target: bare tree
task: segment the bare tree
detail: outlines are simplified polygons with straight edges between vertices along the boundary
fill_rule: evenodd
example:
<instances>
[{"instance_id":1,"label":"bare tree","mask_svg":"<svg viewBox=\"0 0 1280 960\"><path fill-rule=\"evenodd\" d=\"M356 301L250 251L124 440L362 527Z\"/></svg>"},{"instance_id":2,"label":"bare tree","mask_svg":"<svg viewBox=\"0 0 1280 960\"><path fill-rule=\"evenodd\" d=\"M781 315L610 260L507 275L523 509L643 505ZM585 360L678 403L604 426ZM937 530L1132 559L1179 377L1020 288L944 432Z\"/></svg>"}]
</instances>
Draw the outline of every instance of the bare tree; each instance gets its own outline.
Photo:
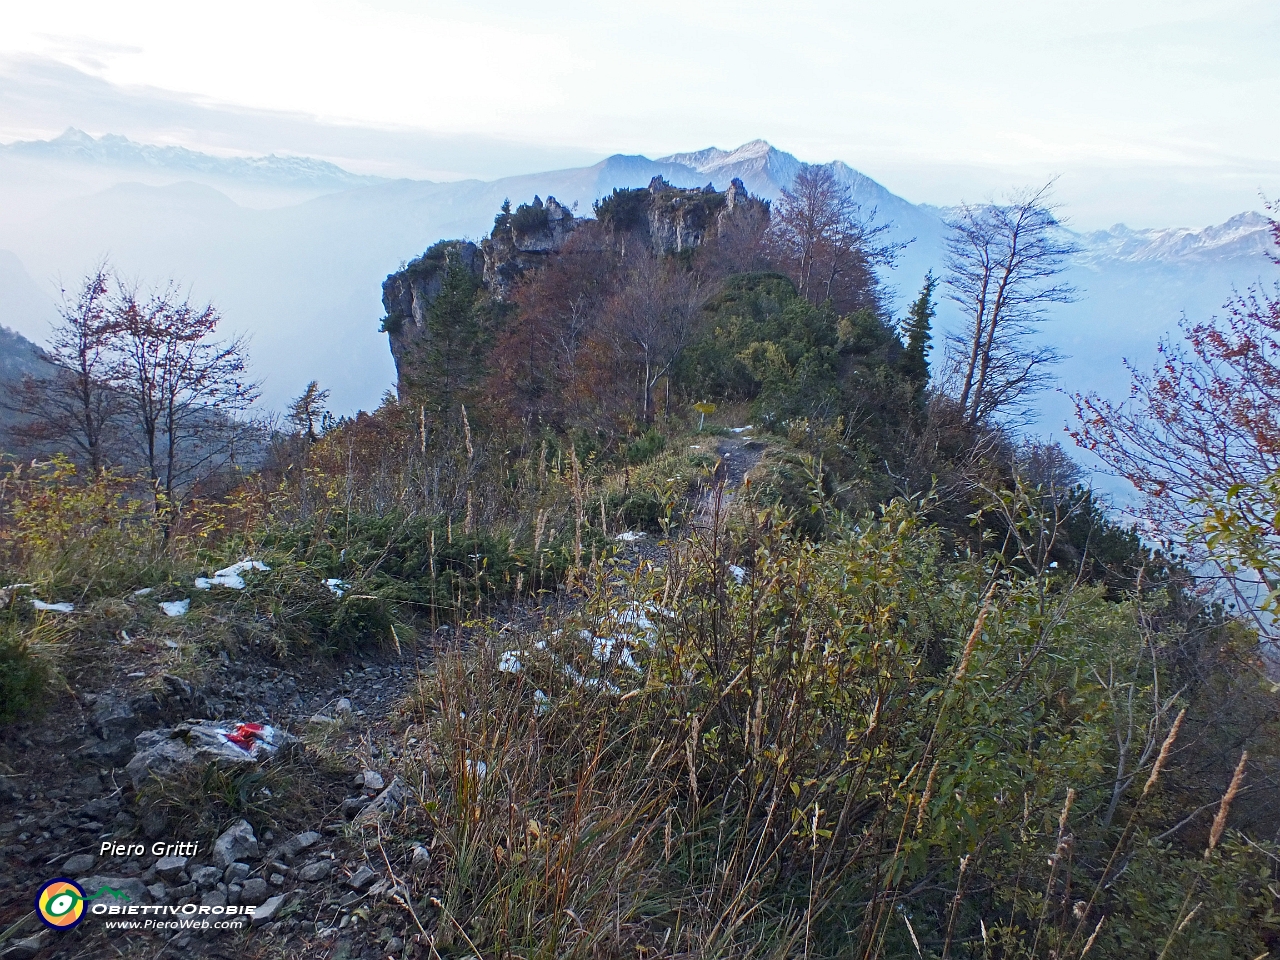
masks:
<instances>
[{"instance_id":1,"label":"bare tree","mask_svg":"<svg viewBox=\"0 0 1280 960\"><path fill-rule=\"evenodd\" d=\"M107 382L110 371L114 317L110 299L111 273L105 262L85 278L78 292L73 295L63 288L58 322L55 326L46 353L50 362L47 375L25 376L13 396L4 401L5 408L17 413L20 421L10 430L18 444L30 448L54 448L65 452L70 448L95 475L115 460L107 441L120 406L120 396Z\"/></svg>"},{"instance_id":2,"label":"bare tree","mask_svg":"<svg viewBox=\"0 0 1280 960\"><path fill-rule=\"evenodd\" d=\"M774 256L786 266L800 293L815 304L830 300L839 313L878 306L878 282L873 268L892 265L903 244L887 242L888 223L875 224L875 210L865 213L853 198L849 186L838 179L829 166L803 166L789 189L783 189L770 217Z\"/></svg>"},{"instance_id":3,"label":"bare tree","mask_svg":"<svg viewBox=\"0 0 1280 960\"><path fill-rule=\"evenodd\" d=\"M180 495L194 482L204 478L234 457L236 446L249 435L243 416L258 396L257 384L248 379L244 338L216 342L213 338L222 317L212 305L194 306L171 283L142 298L135 289L122 292L113 329L117 354L110 381L123 397L139 451L157 491L157 507L162 498L175 509Z\"/></svg>"},{"instance_id":4,"label":"bare tree","mask_svg":"<svg viewBox=\"0 0 1280 960\"><path fill-rule=\"evenodd\" d=\"M623 354L632 354L639 373L641 420L651 421L654 412L653 389L669 372L691 339L705 293L697 276L677 263L663 259L645 249L630 255L631 267L624 285L610 305L608 324L613 337Z\"/></svg>"},{"instance_id":5,"label":"bare tree","mask_svg":"<svg viewBox=\"0 0 1280 960\"><path fill-rule=\"evenodd\" d=\"M959 305L967 320L963 330L951 338L951 374L964 421L971 428L993 415L1015 411L1026 398L1047 383L1046 367L1061 358L1052 348L1031 346L1027 341L1034 325L1044 320L1048 304L1074 302L1075 290L1058 279L1068 257L1078 249L1062 230L1049 199L1050 183L1036 190L1022 192L1005 205L962 206L950 222L946 281L950 299Z\"/></svg>"}]
</instances>

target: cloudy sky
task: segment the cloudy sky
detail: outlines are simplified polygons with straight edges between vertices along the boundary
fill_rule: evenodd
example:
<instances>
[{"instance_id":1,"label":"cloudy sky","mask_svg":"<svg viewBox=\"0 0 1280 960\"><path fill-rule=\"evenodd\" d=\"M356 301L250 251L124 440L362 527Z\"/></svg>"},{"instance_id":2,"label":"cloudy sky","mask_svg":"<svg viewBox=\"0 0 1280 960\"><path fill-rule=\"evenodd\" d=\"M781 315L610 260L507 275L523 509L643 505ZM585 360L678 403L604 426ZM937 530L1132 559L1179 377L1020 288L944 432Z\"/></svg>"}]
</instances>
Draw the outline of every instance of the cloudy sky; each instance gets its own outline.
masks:
<instances>
[{"instance_id":1,"label":"cloudy sky","mask_svg":"<svg viewBox=\"0 0 1280 960\"><path fill-rule=\"evenodd\" d=\"M1060 176L1058 193L1078 227L1201 225L1259 206L1259 191L1280 196L1280 127L1273 119L1280 92L1280 59L1274 56L1280 5L1260 0L1111 0L943 2L659 2L643 6L587 0L470 4L399 0L225 0L218 4L48 2L7 5L0 40L0 141L55 135L68 125L222 152L291 152L327 156L358 170L435 178L486 177L586 162L614 152L661 154L763 138L807 161L843 159L914 202L981 200L1011 187Z\"/></svg>"}]
</instances>

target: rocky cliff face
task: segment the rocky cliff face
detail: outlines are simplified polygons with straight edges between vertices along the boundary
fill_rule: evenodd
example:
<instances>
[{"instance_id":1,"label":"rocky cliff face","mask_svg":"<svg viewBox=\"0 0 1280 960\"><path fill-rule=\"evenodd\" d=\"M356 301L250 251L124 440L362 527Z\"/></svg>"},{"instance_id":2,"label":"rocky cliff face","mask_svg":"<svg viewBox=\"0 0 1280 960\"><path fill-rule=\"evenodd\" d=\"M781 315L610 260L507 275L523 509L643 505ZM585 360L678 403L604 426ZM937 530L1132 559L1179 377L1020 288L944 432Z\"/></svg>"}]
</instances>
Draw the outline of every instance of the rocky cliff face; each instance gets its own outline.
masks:
<instances>
[{"instance_id":1,"label":"rocky cliff face","mask_svg":"<svg viewBox=\"0 0 1280 960\"><path fill-rule=\"evenodd\" d=\"M407 362L429 336L427 320L450 263L458 263L480 280L486 293L497 301L508 300L519 278L543 266L561 251L570 237L591 219L578 217L549 195L545 202L538 197L512 211L507 204L496 218L492 233L478 245L464 240L440 241L383 283L384 325L402 386ZM604 229L598 241L605 244L620 235L641 237L660 255L676 254L697 248L708 238L727 228L734 218L750 213L767 215L767 203L750 196L740 179L734 179L726 191L716 191L712 185L699 189L674 187L661 177L654 177L647 189L619 190L596 204L596 219Z\"/></svg>"},{"instance_id":2,"label":"rocky cliff face","mask_svg":"<svg viewBox=\"0 0 1280 960\"><path fill-rule=\"evenodd\" d=\"M479 246L467 240L440 241L398 272L389 275L383 284L383 305L386 312L383 327L389 338L390 348L397 367L398 382L404 383L404 367L418 345L425 343L428 335L427 320L431 306L441 291L445 274L450 263L458 263L479 278L484 274L484 260Z\"/></svg>"}]
</instances>

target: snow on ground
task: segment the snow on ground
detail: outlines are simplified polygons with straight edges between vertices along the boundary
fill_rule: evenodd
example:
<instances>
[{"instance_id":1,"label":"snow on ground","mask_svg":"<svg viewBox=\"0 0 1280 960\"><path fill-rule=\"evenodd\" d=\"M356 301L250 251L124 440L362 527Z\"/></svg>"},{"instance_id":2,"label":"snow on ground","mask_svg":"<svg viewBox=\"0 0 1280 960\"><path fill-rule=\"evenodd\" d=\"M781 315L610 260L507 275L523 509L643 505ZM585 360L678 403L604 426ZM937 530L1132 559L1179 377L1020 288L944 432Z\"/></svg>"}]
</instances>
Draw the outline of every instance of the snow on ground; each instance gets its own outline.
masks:
<instances>
[{"instance_id":1,"label":"snow on ground","mask_svg":"<svg viewBox=\"0 0 1280 960\"><path fill-rule=\"evenodd\" d=\"M32 598L33 607L38 611L43 611L63 613L70 613L74 612L74 605L69 602L62 602L48 603Z\"/></svg>"},{"instance_id":2,"label":"snow on ground","mask_svg":"<svg viewBox=\"0 0 1280 960\"><path fill-rule=\"evenodd\" d=\"M185 615L189 610L191 601L188 598L183 600L175 601L161 602L159 605L165 614L170 617L177 617Z\"/></svg>"},{"instance_id":3,"label":"snow on ground","mask_svg":"<svg viewBox=\"0 0 1280 960\"><path fill-rule=\"evenodd\" d=\"M238 590L245 589L245 583L241 575L251 570L258 571L270 571L269 567L260 561L246 559L216 572L212 578L197 577L194 582L195 589L208 590L215 586Z\"/></svg>"}]
</instances>

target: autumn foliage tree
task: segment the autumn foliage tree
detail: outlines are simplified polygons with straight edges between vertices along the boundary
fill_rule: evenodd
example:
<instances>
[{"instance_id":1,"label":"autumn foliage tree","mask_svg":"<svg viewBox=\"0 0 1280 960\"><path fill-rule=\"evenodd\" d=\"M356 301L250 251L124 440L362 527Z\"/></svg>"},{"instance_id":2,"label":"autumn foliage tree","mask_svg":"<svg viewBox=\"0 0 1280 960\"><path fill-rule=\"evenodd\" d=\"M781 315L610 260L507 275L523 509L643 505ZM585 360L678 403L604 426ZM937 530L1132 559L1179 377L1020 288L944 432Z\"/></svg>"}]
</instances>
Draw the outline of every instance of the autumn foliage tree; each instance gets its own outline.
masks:
<instances>
[{"instance_id":1,"label":"autumn foliage tree","mask_svg":"<svg viewBox=\"0 0 1280 960\"><path fill-rule=\"evenodd\" d=\"M901 245L887 242L888 223L875 224L875 211L864 211L854 199L849 186L838 179L829 166L803 166L789 188L783 189L771 212L771 246L774 259L785 267L801 295L816 305L830 300L837 314L879 308L876 266L891 266Z\"/></svg>"},{"instance_id":2,"label":"autumn foliage tree","mask_svg":"<svg viewBox=\"0 0 1280 960\"><path fill-rule=\"evenodd\" d=\"M109 383L121 395L132 438L160 498L175 506L182 491L219 465L234 457L238 445L248 438L242 418L259 395L257 385L248 377L246 343L242 337L216 341L215 335L223 317L212 304L194 304L171 283L144 295L135 289L123 290L114 312L111 344L114 356Z\"/></svg>"},{"instance_id":3,"label":"autumn foliage tree","mask_svg":"<svg viewBox=\"0 0 1280 960\"><path fill-rule=\"evenodd\" d=\"M1159 361L1149 373L1130 365L1132 386L1129 400L1117 404L1093 394L1074 396L1080 426L1074 431L1075 440L1132 483L1143 496L1142 511L1163 537L1214 557L1235 588L1249 591L1236 574L1256 575L1274 590L1280 565L1280 350L1280 286L1257 287L1228 301L1223 317L1181 325L1183 341L1162 340ZM1273 223L1273 234L1280 243L1280 226Z\"/></svg>"},{"instance_id":4,"label":"autumn foliage tree","mask_svg":"<svg viewBox=\"0 0 1280 960\"><path fill-rule=\"evenodd\" d=\"M196 305L172 283L145 292L123 285L104 263L85 278L76 294L65 296L50 342L48 376L28 377L6 405L20 415L15 439L43 453L69 455L97 474L108 468L144 472L154 489L156 508L175 509L187 492L234 461L237 451L257 438L256 424L247 415L258 396L257 386L248 375L246 345L244 338L216 339L221 316L213 304Z\"/></svg>"}]
</instances>

